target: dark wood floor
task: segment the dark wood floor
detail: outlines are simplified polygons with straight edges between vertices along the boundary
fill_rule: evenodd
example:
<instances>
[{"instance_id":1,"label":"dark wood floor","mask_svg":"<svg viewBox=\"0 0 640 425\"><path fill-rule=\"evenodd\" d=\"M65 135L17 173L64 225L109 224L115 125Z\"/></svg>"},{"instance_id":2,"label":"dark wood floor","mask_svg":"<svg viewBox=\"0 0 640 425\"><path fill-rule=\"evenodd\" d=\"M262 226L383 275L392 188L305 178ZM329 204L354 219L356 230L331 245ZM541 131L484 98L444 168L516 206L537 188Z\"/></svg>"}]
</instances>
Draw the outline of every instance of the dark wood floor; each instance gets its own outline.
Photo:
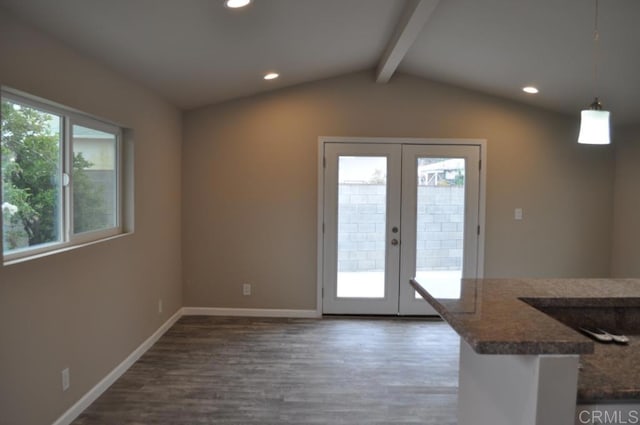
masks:
<instances>
[{"instance_id":1,"label":"dark wood floor","mask_svg":"<svg viewBox=\"0 0 640 425\"><path fill-rule=\"evenodd\" d=\"M361 319L275 319L194 317L182 317L155 345L72 424L76 425L207 424L386 424L455 424L459 343L457 335L443 322L419 320Z\"/></svg>"}]
</instances>

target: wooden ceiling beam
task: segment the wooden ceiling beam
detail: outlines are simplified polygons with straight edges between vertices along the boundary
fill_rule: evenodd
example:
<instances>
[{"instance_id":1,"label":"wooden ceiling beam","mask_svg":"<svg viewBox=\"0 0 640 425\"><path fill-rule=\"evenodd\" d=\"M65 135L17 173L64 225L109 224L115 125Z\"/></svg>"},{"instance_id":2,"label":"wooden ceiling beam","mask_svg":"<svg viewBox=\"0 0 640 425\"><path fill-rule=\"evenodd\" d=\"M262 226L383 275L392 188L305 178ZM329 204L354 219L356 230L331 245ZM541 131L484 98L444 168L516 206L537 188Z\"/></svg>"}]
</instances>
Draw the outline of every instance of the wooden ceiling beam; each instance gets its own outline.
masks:
<instances>
[{"instance_id":1,"label":"wooden ceiling beam","mask_svg":"<svg viewBox=\"0 0 640 425\"><path fill-rule=\"evenodd\" d=\"M387 83L390 79L425 25L435 10L440 0L408 0L406 4L404 12L394 33L382 57L377 70L376 79L377 83Z\"/></svg>"}]
</instances>

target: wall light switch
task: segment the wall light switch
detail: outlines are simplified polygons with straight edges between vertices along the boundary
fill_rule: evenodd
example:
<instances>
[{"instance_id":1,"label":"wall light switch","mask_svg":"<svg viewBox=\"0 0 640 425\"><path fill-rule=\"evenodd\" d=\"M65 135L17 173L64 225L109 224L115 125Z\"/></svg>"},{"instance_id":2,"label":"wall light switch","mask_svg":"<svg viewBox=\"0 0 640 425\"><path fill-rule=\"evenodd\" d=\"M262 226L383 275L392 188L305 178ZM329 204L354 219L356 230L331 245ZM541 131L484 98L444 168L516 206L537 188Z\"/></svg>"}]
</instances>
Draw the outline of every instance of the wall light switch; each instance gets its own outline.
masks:
<instances>
[{"instance_id":1,"label":"wall light switch","mask_svg":"<svg viewBox=\"0 0 640 425\"><path fill-rule=\"evenodd\" d=\"M523 209L521 208L516 208L514 211L514 219L517 220L523 220Z\"/></svg>"},{"instance_id":2,"label":"wall light switch","mask_svg":"<svg viewBox=\"0 0 640 425\"><path fill-rule=\"evenodd\" d=\"M244 296L248 296L251 295L251 284L243 284L243 294Z\"/></svg>"}]
</instances>

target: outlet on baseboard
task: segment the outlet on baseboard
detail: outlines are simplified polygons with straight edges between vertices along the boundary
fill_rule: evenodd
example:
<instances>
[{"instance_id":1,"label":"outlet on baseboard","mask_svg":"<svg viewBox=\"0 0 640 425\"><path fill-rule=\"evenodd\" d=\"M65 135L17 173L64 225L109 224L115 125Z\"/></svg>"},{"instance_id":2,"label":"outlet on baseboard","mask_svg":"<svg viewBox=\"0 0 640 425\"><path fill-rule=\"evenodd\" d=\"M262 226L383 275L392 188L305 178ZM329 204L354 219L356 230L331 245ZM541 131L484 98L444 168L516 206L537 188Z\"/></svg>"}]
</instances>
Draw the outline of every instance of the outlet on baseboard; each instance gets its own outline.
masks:
<instances>
[{"instance_id":1,"label":"outlet on baseboard","mask_svg":"<svg viewBox=\"0 0 640 425\"><path fill-rule=\"evenodd\" d=\"M69 368L66 368L61 371L62 381L62 389L63 391L67 391L69 389L70 385L70 372Z\"/></svg>"},{"instance_id":2,"label":"outlet on baseboard","mask_svg":"<svg viewBox=\"0 0 640 425\"><path fill-rule=\"evenodd\" d=\"M251 294L251 284L246 283L244 284L243 285L243 295L246 296L250 296Z\"/></svg>"},{"instance_id":3,"label":"outlet on baseboard","mask_svg":"<svg viewBox=\"0 0 640 425\"><path fill-rule=\"evenodd\" d=\"M164 300L160 299L158 301L158 314L161 314L163 311L163 301Z\"/></svg>"}]
</instances>

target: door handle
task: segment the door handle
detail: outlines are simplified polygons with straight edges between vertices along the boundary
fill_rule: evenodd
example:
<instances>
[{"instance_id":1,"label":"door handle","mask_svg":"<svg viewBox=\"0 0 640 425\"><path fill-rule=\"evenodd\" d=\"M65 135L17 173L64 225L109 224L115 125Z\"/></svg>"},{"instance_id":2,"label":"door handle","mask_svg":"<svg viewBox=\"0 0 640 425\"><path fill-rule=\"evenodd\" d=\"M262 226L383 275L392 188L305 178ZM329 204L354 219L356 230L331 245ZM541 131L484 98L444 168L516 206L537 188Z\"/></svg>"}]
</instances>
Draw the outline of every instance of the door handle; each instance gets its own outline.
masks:
<instances>
[{"instance_id":1,"label":"door handle","mask_svg":"<svg viewBox=\"0 0 640 425\"><path fill-rule=\"evenodd\" d=\"M394 238L394 239L391 240L391 245L396 246L400 243L399 242L398 240Z\"/></svg>"}]
</instances>

